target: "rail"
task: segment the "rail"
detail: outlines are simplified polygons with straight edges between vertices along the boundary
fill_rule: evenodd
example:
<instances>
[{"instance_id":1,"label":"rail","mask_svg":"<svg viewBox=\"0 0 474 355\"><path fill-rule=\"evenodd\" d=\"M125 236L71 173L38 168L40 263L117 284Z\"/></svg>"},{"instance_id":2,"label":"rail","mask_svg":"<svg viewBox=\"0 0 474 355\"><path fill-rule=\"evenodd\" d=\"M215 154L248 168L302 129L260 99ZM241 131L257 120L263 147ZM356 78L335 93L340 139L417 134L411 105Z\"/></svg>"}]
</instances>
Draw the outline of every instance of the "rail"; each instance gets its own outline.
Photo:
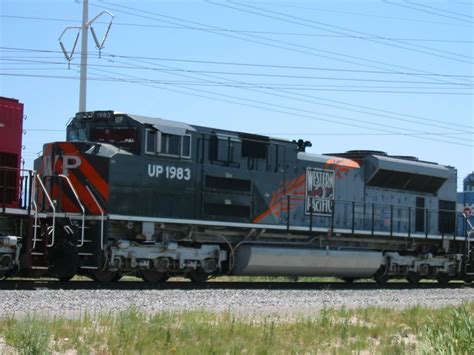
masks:
<instances>
[{"instance_id":1,"label":"rail","mask_svg":"<svg viewBox=\"0 0 474 355\"><path fill-rule=\"evenodd\" d=\"M100 205L95 196L90 189L86 184L86 188L93 200L97 206L100 212L101 216L101 223L100 236L101 250L103 250L104 231L104 212Z\"/></svg>"},{"instance_id":2,"label":"rail","mask_svg":"<svg viewBox=\"0 0 474 355\"><path fill-rule=\"evenodd\" d=\"M67 176L63 174L58 174L58 176L66 180L71 190L72 191L77 203L81 210L82 214L81 221L82 219L81 234L81 240L79 244L76 246L81 247L84 245L85 225L85 209L80 200L77 193L72 184L68 176Z\"/></svg>"},{"instance_id":3,"label":"rail","mask_svg":"<svg viewBox=\"0 0 474 355\"><path fill-rule=\"evenodd\" d=\"M55 240L55 226L56 212L56 208L54 203L47 191L46 187L45 187L40 175L41 174L36 174L34 175L40 186L50 205L52 210L53 210L52 222L51 233L51 242L47 244L47 247L51 247L54 246Z\"/></svg>"}]
</instances>

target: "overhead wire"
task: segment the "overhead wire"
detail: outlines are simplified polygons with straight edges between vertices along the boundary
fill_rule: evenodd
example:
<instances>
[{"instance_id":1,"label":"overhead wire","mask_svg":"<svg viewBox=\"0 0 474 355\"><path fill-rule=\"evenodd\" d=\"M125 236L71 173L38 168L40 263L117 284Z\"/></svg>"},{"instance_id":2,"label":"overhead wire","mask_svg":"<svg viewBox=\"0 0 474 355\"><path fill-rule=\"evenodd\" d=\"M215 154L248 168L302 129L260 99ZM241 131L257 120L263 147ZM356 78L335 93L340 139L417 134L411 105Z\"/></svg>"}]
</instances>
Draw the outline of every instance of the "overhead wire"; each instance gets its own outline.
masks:
<instances>
[{"instance_id":1,"label":"overhead wire","mask_svg":"<svg viewBox=\"0 0 474 355\"><path fill-rule=\"evenodd\" d=\"M377 117L383 117L388 118L394 120L407 122L414 123L421 125L427 125L430 127L447 128L456 130L448 123L444 123L444 125L448 125L448 127L441 126L436 124L423 122L417 122L413 120L392 117L381 114L374 114L369 112L339 107L334 105L322 104L309 100L305 99L301 99L298 97L311 98L313 96L300 94L295 94L290 91L286 90L281 90L274 89L269 92L253 89L255 88L243 88L243 90L260 93L264 93L264 94L306 103L314 104L331 107L353 112L362 113L370 115ZM222 78L211 75L198 74L198 75L208 77L212 79L222 79ZM191 77L185 74L172 73L176 75L183 77ZM357 119L353 119L354 121L358 121L366 123L373 124L373 122L362 121ZM341 118L342 116L327 114L326 115L338 118ZM395 127L378 123L378 126L382 125L391 128L399 128ZM232 82L243 83L239 81L226 79L227 80ZM294 96L289 96L280 94L278 93L288 94L292 94ZM312 111L312 113L321 114L321 113ZM349 119L344 117L341 119ZM150 63L145 62L146 65ZM213 82L212 80L209 82Z\"/></svg>"},{"instance_id":2,"label":"overhead wire","mask_svg":"<svg viewBox=\"0 0 474 355\"><path fill-rule=\"evenodd\" d=\"M374 109L367 106L343 103L335 100L325 99L315 96L311 95L299 94L299 96L311 99L310 103L344 110L354 112L361 113L378 117L383 117L396 120L425 125L432 127L446 128L445 125L448 128L453 129L453 125L451 122L447 122L434 120L429 120L415 116L408 116L408 118L392 117L394 116L387 115L387 113L394 114L393 112L389 111ZM358 108L367 109L377 112L376 114L371 112L362 111ZM349 108L340 106L342 103L346 106L350 106L357 107L358 109ZM139 60L134 60L139 63L152 64L145 61ZM464 131L467 127L472 130L473 127L461 125ZM198 73L200 75L215 78L215 76L202 74ZM325 103L315 102L314 99L324 101ZM286 91L279 90L280 92L293 94L293 93ZM175 68L175 67L166 66L160 65L160 67ZM309 102L306 100L300 100L298 101ZM231 80L233 82L237 82L242 83L242 82ZM444 126L440 126L437 123L443 124ZM221 79L223 78L218 77L217 78ZM330 104L326 103L328 102L332 103Z\"/></svg>"},{"instance_id":3,"label":"overhead wire","mask_svg":"<svg viewBox=\"0 0 474 355\"><path fill-rule=\"evenodd\" d=\"M462 19L458 17L442 14L438 13L434 11L425 10L414 7L413 6L403 5L399 3L388 1L390 0L383 0L381 1L387 4L404 8L406 8L417 11L425 13L428 13L432 15L439 16L445 18L453 19L458 21L465 22L471 24L473 24L474 22L466 19Z\"/></svg>"},{"instance_id":4,"label":"overhead wire","mask_svg":"<svg viewBox=\"0 0 474 355\"><path fill-rule=\"evenodd\" d=\"M382 62L335 52L296 44L284 41L276 40L261 36L245 34L238 36L225 33L219 33L212 30L221 28L197 22L161 14L154 12L138 9L127 6L119 5L102 0L99 3L104 3L114 7L103 6L94 4L89 5L102 9L115 11L120 13L124 13L129 15L161 22L178 24L169 20L158 19L158 17L180 21L186 23L196 24L207 27L207 29L201 29L205 32L258 44L290 51L297 53L309 55L333 60L360 66L386 70L388 69L378 66L381 65L392 68L413 70L420 73L418 76L423 77L422 74L434 74L428 71L419 70L404 66L386 63ZM142 15L128 11L120 10L122 8L154 16ZM347 58L375 64L366 64L358 63L348 59L342 59ZM430 80L437 81L446 82L446 80L442 80L438 78L430 78ZM343 58L338 58L325 54L320 53L329 53ZM290 47L281 46L283 44ZM186 25L177 24L186 27Z\"/></svg>"},{"instance_id":5,"label":"overhead wire","mask_svg":"<svg viewBox=\"0 0 474 355\"><path fill-rule=\"evenodd\" d=\"M381 36L351 29L340 26L331 25L320 21L312 20L275 11L230 0L225 4L216 1L206 0L208 3L226 8L272 19L311 28L325 31L331 33L340 34L347 34L339 31L344 31L356 34L354 35L349 34L352 38L410 51L469 64L473 64L471 57L460 54L420 45L392 39L388 40ZM469 61L427 52L424 50L448 54L457 57L470 59ZM256 10L261 12L244 9L228 5L228 3L235 4L235 5ZM417 48L422 48L423 50L406 47L406 45ZM360 37L361 35L373 37L374 38ZM319 27L312 24L320 25Z\"/></svg>"},{"instance_id":6,"label":"overhead wire","mask_svg":"<svg viewBox=\"0 0 474 355\"><path fill-rule=\"evenodd\" d=\"M353 38L353 36L347 35L326 34L318 33L304 33L292 32L270 31L247 30L241 29L232 29L215 30L218 31L237 33L251 33L272 35L285 36L317 37L338 38ZM470 40L439 39L435 38L405 38L383 37L386 40L398 40L418 42L430 42L453 43L474 43L474 41ZM22 19L27 20L50 21L76 23L80 24L79 20L60 18L28 16L8 15L0 15L0 18ZM150 24L130 23L114 21L114 26L123 26L136 27L155 28L174 29L185 30L200 30L198 28L175 26L156 25ZM107 24L104 22L96 21L99 24ZM368 38L377 38L375 37L365 37Z\"/></svg>"},{"instance_id":7,"label":"overhead wire","mask_svg":"<svg viewBox=\"0 0 474 355\"><path fill-rule=\"evenodd\" d=\"M331 120L321 117L314 117L315 112L307 110L262 101L253 99L245 98L218 93L206 90L191 88L183 88L177 85L181 90L165 88L166 89L172 91L183 93L182 89L195 92L199 92L199 94L191 93L191 95L209 98L232 103L244 106L252 107L299 117L312 119L313 120L324 121L342 125L368 129L375 131L387 133L405 133L403 132L394 132L379 128L363 126L354 124L353 122L367 123L366 121L327 114L322 115L336 118L340 121ZM437 141L455 145L472 147L472 145L456 142L420 136L415 133L406 133L406 136L411 136L426 140ZM138 77L129 75L116 73L100 69L92 69L95 71L103 72L114 75L121 75L127 77L136 79ZM251 103L251 104L233 101L228 100L238 100ZM154 87L153 85L147 84L138 84ZM223 98L215 98L214 96L225 97ZM385 125L379 124L376 126L387 126ZM294 111L299 111L304 113L297 113ZM265 107L258 106L263 104ZM342 123L340 120L347 121ZM369 124L373 124L372 122L368 122ZM190 94L185 91L184 93ZM312 114L311 117L308 113ZM209 94L213 96L209 97Z\"/></svg>"},{"instance_id":8,"label":"overhead wire","mask_svg":"<svg viewBox=\"0 0 474 355\"><path fill-rule=\"evenodd\" d=\"M351 107L356 107L370 110L372 111L387 114L385 113L391 114L418 119L425 121L432 122L437 122L441 123L446 124L446 122L439 120L435 120L430 118L402 113L385 110L378 109L371 107L344 102L317 97L312 96L313 99L317 99L328 102L331 102ZM131 58L136 58L133 56L120 56L113 54L112 57ZM464 125L454 124L454 126L457 126L472 129L472 127ZM17 48L18 50L23 51L29 51L33 49L21 48ZM48 52L56 52L58 51L44 50L35 50L33 51ZM0 47L4 49L10 47ZM242 64L240 63L231 63L234 64ZM149 58L152 59L157 59L155 58ZM249 65L254 65L253 63ZM176 59L172 59L173 61ZM217 63L221 64L220 62ZM244 64L247 65L248 63Z\"/></svg>"},{"instance_id":9,"label":"overhead wire","mask_svg":"<svg viewBox=\"0 0 474 355\"><path fill-rule=\"evenodd\" d=\"M199 60L191 59L171 58L125 55L113 54L112 57L116 57L134 59L141 59L163 61L171 61L206 64L223 65L257 67L283 69L306 70L324 71L347 72L392 75L403 75L412 76L419 75L419 73L413 72L399 72L395 71L350 69L344 68L332 68L308 66L299 66L281 65L257 63L245 63L239 62ZM25 52L35 52L58 53L62 53L60 50L45 50L26 48L2 47L0 45L0 51ZM446 74L435 73L431 74L425 74L422 76L429 76L455 78L459 77L464 78L474 78L474 75ZM95 56L99 56L98 52L89 53L88 54L89 57ZM451 83L454 85L464 85L459 83ZM79 51L77 55L81 54ZM59 58L64 58L63 56Z\"/></svg>"},{"instance_id":10,"label":"overhead wire","mask_svg":"<svg viewBox=\"0 0 474 355\"><path fill-rule=\"evenodd\" d=\"M426 81L409 81L393 80L371 79L339 77L321 76L295 75L271 74L266 73L244 72L217 71L207 70L181 69L160 69L143 67L142 70L158 70L164 72L178 71L187 72L211 74L247 76L256 77L288 78L309 80L311 79L341 81L370 82L385 83L439 85L447 85L444 87L440 87L435 89L449 89L466 90L474 87L474 86L468 87L459 84L437 83ZM16 65L33 64L66 65L64 61L53 61L37 60L21 58L3 57L0 61L5 63L2 65ZM108 64L96 64L88 63L89 66L94 67L110 67L120 69L136 69L136 67L131 66ZM103 57L107 57L116 58L121 56L102 54ZM71 62L69 65L76 66L81 66L79 64ZM424 86L419 88L433 89L432 88ZM448 87L448 85L455 85L459 87ZM4 70L9 68L3 68ZM389 88L392 86L386 86Z\"/></svg>"}]
</instances>

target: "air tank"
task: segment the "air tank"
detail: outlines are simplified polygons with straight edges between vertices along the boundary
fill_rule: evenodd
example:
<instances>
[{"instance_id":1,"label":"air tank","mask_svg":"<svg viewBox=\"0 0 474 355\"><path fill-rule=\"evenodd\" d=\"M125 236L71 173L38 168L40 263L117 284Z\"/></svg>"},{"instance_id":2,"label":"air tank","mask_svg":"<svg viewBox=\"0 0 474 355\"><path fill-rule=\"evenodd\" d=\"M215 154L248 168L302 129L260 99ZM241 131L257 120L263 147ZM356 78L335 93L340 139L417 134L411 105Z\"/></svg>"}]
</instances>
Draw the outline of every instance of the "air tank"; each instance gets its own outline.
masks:
<instances>
[{"instance_id":1,"label":"air tank","mask_svg":"<svg viewBox=\"0 0 474 355\"><path fill-rule=\"evenodd\" d=\"M235 262L233 270L233 275L262 276L328 276L352 278L372 277L382 264L385 261L381 252L366 250L352 250L304 248L294 248L274 246L250 245L242 245L235 251Z\"/></svg>"}]
</instances>

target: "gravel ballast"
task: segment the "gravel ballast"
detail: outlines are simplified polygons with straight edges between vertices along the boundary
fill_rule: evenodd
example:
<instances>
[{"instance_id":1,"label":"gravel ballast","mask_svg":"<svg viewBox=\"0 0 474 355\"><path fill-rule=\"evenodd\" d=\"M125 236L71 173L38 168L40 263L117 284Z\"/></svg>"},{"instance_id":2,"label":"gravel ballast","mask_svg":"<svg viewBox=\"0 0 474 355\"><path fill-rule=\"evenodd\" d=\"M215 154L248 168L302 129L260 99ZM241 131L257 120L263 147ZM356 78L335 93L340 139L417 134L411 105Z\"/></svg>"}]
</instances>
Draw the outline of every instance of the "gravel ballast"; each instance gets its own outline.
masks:
<instances>
[{"instance_id":1,"label":"gravel ballast","mask_svg":"<svg viewBox=\"0 0 474 355\"><path fill-rule=\"evenodd\" d=\"M400 309L417 305L437 308L450 305L458 305L462 303L474 301L474 288L444 289L430 288L432 289L392 290L385 289L369 290L176 290L37 290L33 291L17 290L2 290L0 300L0 316L20 316L33 313L45 316L54 316L77 317L86 312L90 314L121 311L133 307L148 314L166 311L180 311L195 310L215 312L230 312L241 315L274 315L288 317L307 316L318 313L322 308L350 308L374 306Z\"/></svg>"}]
</instances>

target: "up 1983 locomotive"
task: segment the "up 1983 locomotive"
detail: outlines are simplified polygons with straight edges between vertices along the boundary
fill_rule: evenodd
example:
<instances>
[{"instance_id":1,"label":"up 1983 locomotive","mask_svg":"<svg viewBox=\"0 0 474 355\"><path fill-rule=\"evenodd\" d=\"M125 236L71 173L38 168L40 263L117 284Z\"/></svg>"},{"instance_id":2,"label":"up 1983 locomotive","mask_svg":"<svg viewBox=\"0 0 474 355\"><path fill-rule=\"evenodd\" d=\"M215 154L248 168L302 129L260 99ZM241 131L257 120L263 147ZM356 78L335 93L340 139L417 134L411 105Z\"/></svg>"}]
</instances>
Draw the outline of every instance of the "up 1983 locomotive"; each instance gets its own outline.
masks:
<instances>
[{"instance_id":1,"label":"up 1983 locomotive","mask_svg":"<svg viewBox=\"0 0 474 355\"><path fill-rule=\"evenodd\" d=\"M304 152L310 141L289 141L265 136L190 125L179 122L108 111L80 112L67 125L67 141L45 144L41 158L36 159L31 179L24 229L8 237L23 245L12 247L9 268L28 275L50 274L66 280L77 274L85 274L101 282L118 280L123 275L136 275L149 282L163 282L174 276L185 276L196 282L204 282L210 275L333 276L348 280L372 277L381 284L393 277L403 277L416 284L421 278L435 278L443 284L455 279L473 280L474 272L472 237L458 232L470 221L456 210L456 172L454 168L403 156L392 156L376 151L355 151L321 155Z\"/></svg>"}]
</instances>

